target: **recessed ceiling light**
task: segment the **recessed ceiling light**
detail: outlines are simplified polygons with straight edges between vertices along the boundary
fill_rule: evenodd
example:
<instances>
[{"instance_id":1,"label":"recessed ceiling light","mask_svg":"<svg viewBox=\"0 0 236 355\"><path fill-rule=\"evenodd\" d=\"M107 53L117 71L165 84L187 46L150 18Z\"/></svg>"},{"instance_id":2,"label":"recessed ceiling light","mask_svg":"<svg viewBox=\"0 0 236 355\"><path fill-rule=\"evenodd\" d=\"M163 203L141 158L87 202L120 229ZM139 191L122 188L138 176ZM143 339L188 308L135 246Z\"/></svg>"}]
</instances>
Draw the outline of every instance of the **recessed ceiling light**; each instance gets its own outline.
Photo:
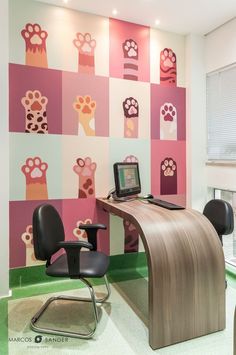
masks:
<instances>
[{"instance_id":1,"label":"recessed ceiling light","mask_svg":"<svg viewBox=\"0 0 236 355\"><path fill-rule=\"evenodd\" d=\"M155 21L155 25L159 25L160 24L160 20L156 19Z\"/></svg>"},{"instance_id":2,"label":"recessed ceiling light","mask_svg":"<svg viewBox=\"0 0 236 355\"><path fill-rule=\"evenodd\" d=\"M68 2L68 0L63 0L63 1L66 5Z\"/></svg>"},{"instance_id":3,"label":"recessed ceiling light","mask_svg":"<svg viewBox=\"0 0 236 355\"><path fill-rule=\"evenodd\" d=\"M113 15L117 15L118 12L117 9L113 9L112 12Z\"/></svg>"}]
</instances>

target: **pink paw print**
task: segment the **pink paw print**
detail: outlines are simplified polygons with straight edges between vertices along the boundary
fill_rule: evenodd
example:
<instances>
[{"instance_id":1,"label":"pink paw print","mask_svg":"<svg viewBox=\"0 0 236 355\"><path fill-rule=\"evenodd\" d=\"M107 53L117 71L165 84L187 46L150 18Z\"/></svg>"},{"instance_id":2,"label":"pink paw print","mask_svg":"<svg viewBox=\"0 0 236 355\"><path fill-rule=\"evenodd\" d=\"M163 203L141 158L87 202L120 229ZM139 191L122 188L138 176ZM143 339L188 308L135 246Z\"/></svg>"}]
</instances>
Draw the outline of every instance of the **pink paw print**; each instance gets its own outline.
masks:
<instances>
[{"instance_id":1,"label":"pink paw print","mask_svg":"<svg viewBox=\"0 0 236 355\"><path fill-rule=\"evenodd\" d=\"M97 165L94 161L93 163L90 157L86 157L85 159L79 158L77 159L77 163L78 164L73 167L74 172L79 176L79 188L78 197L80 198L95 197L95 178L94 176Z\"/></svg>"},{"instance_id":2,"label":"pink paw print","mask_svg":"<svg viewBox=\"0 0 236 355\"><path fill-rule=\"evenodd\" d=\"M168 48L165 48L161 51L160 56L160 81L161 85L168 86L176 86L177 81L176 60L176 56L172 49Z\"/></svg>"},{"instance_id":3,"label":"pink paw print","mask_svg":"<svg viewBox=\"0 0 236 355\"><path fill-rule=\"evenodd\" d=\"M172 160L174 159L169 158L165 159L162 163L161 168L163 172L164 176L174 176L176 169L176 163Z\"/></svg>"},{"instance_id":4,"label":"pink paw print","mask_svg":"<svg viewBox=\"0 0 236 355\"><path fill-rule=\"evenodd\" d=\"M48 35L46 31L41 30L41 26L38 24L32 24L28 23L25 27L26 28L21 31L22 36L25 40L28 46L46 46L46 40Z\"/></svg>"},{"instance_id":5,"label":"pink paw print","mask_svg":"<svg viewBox=\"0 0 236 355\"><path fill-rule=\"evenodd\" d=\"M42 162L41 158L37 157L33 158L28 158L25 165L23 165L21 169L25 176L26 176L27 182L28 183L34 182L38 180L41 181L41 182L46 180L46 173L48 166L48 164L44 162Z\"/></svg>"},{"instance_id":6,"label":"pink paw print","mask_svg":"<svg viewBox=\"0 0 236 355\"><path fill-rule=\"evenodd\" d=\"M135 40L131 39L124 40L126 41L122 44L124 61L123 66L124 73L123 71L123 77L124 79L133 80L138 80L138 70L139 72L138 63L139 56L138 49L138 45Z\"/></svg>"},{"instance_id":7,"label":"pink paw print","mask_svg":"<svg viewBox=\"0 0 236 355\"><path fill-rule=\"evenodd\" d=\"M164 66L169 67L173 67L175 65L176 61L176 56L174 52L170 49L169 48L165 48L162 52L161 55L161 59Z\"/></svg>"},{"instance_id":8,"label":"pink paw print","mask_svg":"<svg viewBox=\"0 0 236 355\"><path fill-rule=\"evenodd\" d=\"M164 121L173 121L176 116L176 108L170 103L165 103L161 108L161 114L164 119Z\"/></svg>"},{"instance_id":9,"label":"pink paw print","mask_svg":"<svg viewBox=\"0 0 236 355\"><path fill-rule=\"evenodd\" d=\"M48 34L46 31L42 30L40 25L38 24L34 24L28 23L25 27L21 32L22 37L24 38L26 47L26 65L41 67L47 67L46 41Z\"/></svg>"},{"instance_id":10,"label":"pink paw print","mask_svg":"<svg viewBox=\"0 0 236 355\"><path fill-rule=\"evenodd\" d=\"M83 73L94 74L95 70L95 63L94 54L96 46L96 40L92 38L91 34L89 33L81 34L83 33L77 32L76 37L73 41L73 43L78 50L79 55L78 58L78 68L79 72Z\"/></svg>"},{"instance_id":11,"label":"pink paw print","mask_svg":"<svg viewBox=\"0 0 236 355\"><path fill-rule=\"evenodd\" d=\"M133 155L128 155L130 156L126 156L126 158L122 161L127 162L134 162L132 163L137 162L138 162L138 158L137 157Z\"/></svg>"},{"instance_id":12,"label":"pink paw print","mask_svg":"<svg viewBox=\"0 0 236 355\"><path fill-rule=\"evenodd\" d=\"M177 194L177 165L175 161L170 157L166 157L161 163L161 170L160 174L161 176L160 185L160 189L161 195L166 195Z\"/></svg>"},{"instance_id":13,"label":"pink paw print","mask_svg":"<svg viewBox=\"0 0 236 355\"><path fill-rule=\"evenodd\" d=\"M138 59L138 46L136 42L132 39L128 39L122 44L124 56L126 58L131 58Z\"/></svg>"},{"instance_id":14,"label":"pink paw print","mask_svg":"<svg viewBox=\"0 0 236 355\"><path fill-rule=\"evenodd\" d=\"M169 102L165 102L160 108L160 139L167 140L177 140L177 110L175 106L171 103Z\"/></svg>"},{"instance_id":15,"label":"pink paw print","mask_svg":"<svg viewBox=\"0 0 236 355\"><path fill-rule=\"evenodd\" d=\"M126 220L123 220L124 229L125 237L125 252L135 251L139 251L135 248L137 247L138 243L138 233L134 225L130 222ZM129 155L128 157L127 155L123 161L124 162L134 163L138 162L138 158L137 157L133 155ZM135 244L136 246L134 249L130 248L130 242Z\"/></svg>"},{"instance_id":16,"label":"pink paw print","mask_svg":"<svg viewBox=\"0 0 236 355\"><path fill-rule=\"evenodd\" d=\"M90 33L86 33L83 35L82 33L78 32L76 35L76 39L73 40L73 42L76 48L82 53L88 53L93 54L96 47L96 40L92 39L91 35Z\"/></svg>"},{"instance_id":17,"label":"pink paw print","mask_svg":"<svg viewBox=\"0 0 236 355\"><path fill-rule=\"evenodd\" d=\"M133 252L137 252L138 250L139 235L134 225L130 222L126 220L123 220L124 229L125 237L125 253Z\"/></svg>"},{"instance_id":18,"label":"pink paw print","mask_svg":"<svg viewBox=\"0 0 236 355\"><path fill-rule=\"evenodd\" d=\"M127 97L123 103L124 119L124 137L131 138L137 138L138 136L138 132L139 112L139 106L138 102L135 98L131 97L128 98Z\"/></svg>"},{"instance_id":19,"label":"pink paw print","mask_svg":"<svg viewBox=\"0 0 236 355\"><path fill-rule=\"evenodd\" d=\"M42 162L41 158L37 157L34 158L28 158L26 161L25 165L22 166L21 169L26 179L26 199L29 200L35 200L46 199L48 198L47 185L46 176L46 172L48 167L48 163Z\"/></svg>"},{"instance_id":20,"label":"pink paw print","mask_svg":"<svg viewBox=\"0 0 236 355\"><path fill-rule=\"evenodd\" d=\"M135 226L130 222L126 220L124 220L124 227L127 228L128 231L131 232L135 230L136 230Z\"/></svg>"}]
</instances>

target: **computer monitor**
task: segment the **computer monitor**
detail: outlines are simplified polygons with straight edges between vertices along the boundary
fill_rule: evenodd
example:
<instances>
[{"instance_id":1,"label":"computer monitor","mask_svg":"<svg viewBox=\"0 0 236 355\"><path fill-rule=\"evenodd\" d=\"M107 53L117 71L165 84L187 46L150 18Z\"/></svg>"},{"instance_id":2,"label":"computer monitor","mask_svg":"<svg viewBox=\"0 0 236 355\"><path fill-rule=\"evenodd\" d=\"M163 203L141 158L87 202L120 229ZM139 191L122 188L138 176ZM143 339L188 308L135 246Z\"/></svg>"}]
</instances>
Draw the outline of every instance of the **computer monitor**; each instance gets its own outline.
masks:
<instances>
[{"instance_id":1,"label":"computer monitor","mask_svg":"<svg viewBox=\"0 0 236 355\"><path fill-rule=\"evenodd\" d=\"M134 162L118 162L113 165L114 171L115 187L116 191L116 195L119 199L119 197L124 197L132 195L135 195L141 192L141 187L138 163Z\"/></svg>"}]
</instances>

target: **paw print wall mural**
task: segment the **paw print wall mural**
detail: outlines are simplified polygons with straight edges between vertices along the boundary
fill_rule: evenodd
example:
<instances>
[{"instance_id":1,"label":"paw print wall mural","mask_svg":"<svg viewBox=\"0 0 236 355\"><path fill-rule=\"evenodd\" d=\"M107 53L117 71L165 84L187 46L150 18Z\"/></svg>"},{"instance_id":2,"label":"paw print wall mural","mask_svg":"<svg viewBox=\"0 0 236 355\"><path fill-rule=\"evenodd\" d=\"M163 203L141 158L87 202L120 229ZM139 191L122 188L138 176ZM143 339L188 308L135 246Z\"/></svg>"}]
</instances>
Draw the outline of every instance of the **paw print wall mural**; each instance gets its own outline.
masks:
<instances>
[{"instance_id":1,"label":"paw print wall mural","mask_svg":"<svg viewBox=\"0 0 236 355\"><path fill-rule=\"evenodd\" d=\"M163 140L177 140L177 111L175 107L172 103L166 102L161 106L160 111L160 139Z\"/></svg>"},{"instance_id":2,"label":"paw print wall mural","mask_svg":"<svg viewBox=\"0 0 236 355\"><path fill-rule=\"evenodd\" d=\"M48 66L47 55L46 44L46 40L48 36L48 34L46 31L42 30L40 25L38 24L34 24L28 23L25 27L21 32L21 34L25 41L26 49L26 53L25 64L31 66L42 67L47 68Z\"/></svg>"},{"instance_id":3,"label":"paw print wall mural","mask_svg":"<svg viewBox=\"0 0 236 355\"><path fill-rule=\"evenodd\" d=\"M124 229L125 243L124 249L125 253L136 252L138 252L139 239L139 235L135 227L131 222L124 219L123 222ZM129 155L128 157L127 155L123 161L124 162L138 162L138 158L137 157L133 155Z\"/></svg>"},{"instance_id":4,"label":"paw print wall mural","mask_svg":"<svg viewBox=\"0 0 236 355\"><path fill-rule=\"evenodd\" d=\"M139 115L139 106L138 102L135 98L131 97L128 98L127 97L123 103L124 119L124 137L129 138L138 138Z\"/></svg>"},{"instance_id":5,"label":"paw print wall mural","mask_svg":"<svg viewBox=\"0 0 236 355\"><path fill-rule=\"evenodd\" d=\"M26 228L25 232L21 234L21 240L24 242L26 250L26 260L25 265L28 266L38 265L43 263L45 262L36 259L35 257L33 243L33 230L32 225L27 225Z\"/></svg>"},{"instance_id":6,"label":"paw print wall mural","mask_svg":"<svg viewBox=\"0 0 236 355\"><path fill-rule=\"evenodd\" d=\"M128 162L133 163L131 162L135 163L133 162L138 162L138 158L134 155L128 155L128 157L127 155L123 161L124 162Z\"/></svg>"},{"instance_id":7,"label":"paw print wall mural","mask_svg":"<svg viewBox=\"0 0 236 355\"><path fill-rule=\"evenodd\" d=\"M40 157L36 157L32 158L31 157L26 160L25 164L21 167L21 170L25 176L26 180L26 200L43 200L48 199L47 182L46 176L46 172L48 168L48 164L42 161Z\"/></svg>"},{"instance_id":8,"label":"paw print wall mural","mask_svg":"<svg viewBox=\"0 0 236 355\"><path fill-rule=\"evenodd\" d=\"M80 73L95 74L95 61L94 54L96 46L96 40L91 38L92 37L90 33L81 34L83 33L77 32L76 37L73 41L74 46L78 49L78 70Z\"/></svg>"},{"instance_id":9,"label":"paw print wall mural","mask_svg":"<svg viewBox=\"0 0 236 355\"><path fill-rule=\"evenodd\" d=\"M170 48L166 48L160 52L160 84L163 86L176 86L177 84L177 79L176 60L176 56L174 52Z\"/></svg>"},{"instance_id":10,"label":"paw print wall mural","mask_svg":"<svg viewBox=\"0 0 236 355\"><path fill-rule=\"evenodd\" d=\"M171 157L167 157L161 162L160 171L160 182L161 186L160 187L160 191L161 195L166 195L177 194L177 165L175 161Z\"/></svg>"},{"instance_id":11,"label":"paw print wall mural","mask_svg":"<svg viewBox=\"0 0 236 355\"><path fill-rule=\"evenodd\" d=\"M85 219L84 221L82 220L77 221L76 226L77 227L73 229L73 234L78 240L83 241L87 241L87 234L85 230L79 229L80 224L92 224L92 220L89 218ZM87 250L88 252L88 249L84 249Z\"/></svg>"},{"instance_id":12,"label":"paw print wall mural","mask_svg":"<svg viewBox=\"0 0 236 355\"><path fill-rule=\"evenodd\" d=\"M138 46L136 42L132 39L128 39L122 44L124 59L124 64L123 68L124 68L123 78L125 79L134 80L138 80L138 60L139 56L138 51Z\"/></svg>"},{"instance_id":13,"label":"paw print wall mural","mask_svg":"<svg viewBox=\"0 0 236 355\"><path fill-rule=\"evenodd\" d=\"M79 158L76 160L77 164L73 166L73 171L77 174L79 178L78 197L81 198L95 197L95 173L97 165L96 163L92 161L90 157L86 157L85 159Z\"/></svg>"},{"instance_id":14,"label":"paw print wall mural","mask_svg":"<svg viewBox=\"0 0 236 355\"><path fill-rule=\"evenodd\" d=\"M130 221L124 220L123 221L124 230L125 238L125 253L138 252L139 236L139 235L135 227Z\"/></svg>"},{"instance_id":15,"label":"paw print wall mural","mask_svg":"<svg viewBox=\"0 0 236 355\"><path fill-rule=\"evenodd\" d=\"M73 107L78 114L78 132L80 135L95 136L95 121L96 101L92 100L91 96L87 95L83 96L77 96L76 99L77 100L73 103Z\"/></svg>"},{"instance_id":16,"label":"paw print wall mural","mask_svg":"<svg viewBox=\"0 0 236 355\"><path fill-rule=\"evenodd\" d=\"M40 91L36 90L34 91L27 91L25 95L21 100L22 105L25 109L25 132L28 133L48 133L47 111L46 110L47 105L48 101L47 97L43 96L42 95Z\"/></svg>"}]
</instances>

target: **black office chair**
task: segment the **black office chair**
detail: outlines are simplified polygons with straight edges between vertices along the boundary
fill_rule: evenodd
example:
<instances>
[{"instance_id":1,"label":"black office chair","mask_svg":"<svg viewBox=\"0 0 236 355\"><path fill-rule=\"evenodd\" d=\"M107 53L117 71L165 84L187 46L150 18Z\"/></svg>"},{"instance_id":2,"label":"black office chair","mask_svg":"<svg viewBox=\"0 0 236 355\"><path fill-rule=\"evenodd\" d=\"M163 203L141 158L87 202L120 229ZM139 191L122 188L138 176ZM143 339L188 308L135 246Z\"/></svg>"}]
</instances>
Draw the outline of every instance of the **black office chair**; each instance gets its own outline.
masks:
<instances>
[{"instance_id":1,"label":"black office chair","mask_svg":"<svg viewBox=\"0 0 236 355\"><path fill-rule=\"evenodd\" d=\"M33 239L35 256L37 259L46 261L46 274L53 277L64 277L81 280L88 288L90 293L91 298L82 298L65 296L51 297L42 307L31 320L31 328L35 331L44 333L83 338L91 338L95 332L98 322L98 316L97 303L101 303L108 299L110 292L109 284L105 275L108 269L110 257L101 252L97 251L97 233L98 229L106 229L106 226L102 224L83 224L78 227L87 231L88 241L65 241L64 227L60 216L55 208L51 205L47 204L39 205L34 211L33 216ZM47 308L50 303L58 299L66 300L92 302L92 306L94 315L94 327L90 332L85 334L57 329L49 328L43 328L37 325L38 320ZM96 299L95 293L91 284L86 278L99 278L104 276L107 293L103 299ZM60 256L53 262L51 260L52 255L62 248L67 252ZM81 251L81 248L86 248L90 251Z\"/></svg>"},{"instance_id":2,"label":"black office chair","mask_svg":"<svg viewBox=\"0 0 236 355\"><path fill-rule=\"evenodd\" d=\"M223 200L219 199L213 199L208 202L204 208L203 213L206 217L207 217L214 227L219 237L222 244L223 245L222 237L223 235L227 235L232 233L234 229L234 215L232 206L227 202Z\"/></svg>"}]
</instances>

